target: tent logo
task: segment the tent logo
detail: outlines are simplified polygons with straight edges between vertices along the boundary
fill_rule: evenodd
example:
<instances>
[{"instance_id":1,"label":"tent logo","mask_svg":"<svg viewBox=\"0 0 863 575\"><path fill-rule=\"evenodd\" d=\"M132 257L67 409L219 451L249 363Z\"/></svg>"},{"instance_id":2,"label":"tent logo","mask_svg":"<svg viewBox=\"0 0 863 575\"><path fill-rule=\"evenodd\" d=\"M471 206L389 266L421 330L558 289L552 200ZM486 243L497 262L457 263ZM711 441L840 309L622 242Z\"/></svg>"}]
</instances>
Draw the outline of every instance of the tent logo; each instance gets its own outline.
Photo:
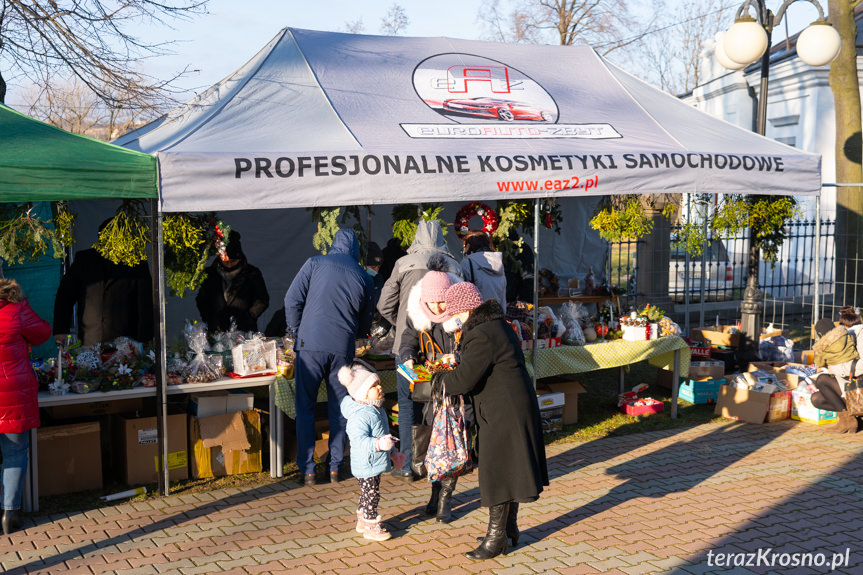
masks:
<instances>
[{"instance_id":1,"label":"tent logo","mask_svg":"<svg viewBox=\"0 0 863 575\"><path fill-rule=\"evenodd\" d=\"M413 84L419 98L430 108L448 120L448 123L400 124L411 138L589 138L589 139L622 137L609 124L558 124L559 110L555 101L547 91L529 76L506 64L481 56L458 53L436 55L424 60L414 69Z\"/></svg>"}]
</instances>

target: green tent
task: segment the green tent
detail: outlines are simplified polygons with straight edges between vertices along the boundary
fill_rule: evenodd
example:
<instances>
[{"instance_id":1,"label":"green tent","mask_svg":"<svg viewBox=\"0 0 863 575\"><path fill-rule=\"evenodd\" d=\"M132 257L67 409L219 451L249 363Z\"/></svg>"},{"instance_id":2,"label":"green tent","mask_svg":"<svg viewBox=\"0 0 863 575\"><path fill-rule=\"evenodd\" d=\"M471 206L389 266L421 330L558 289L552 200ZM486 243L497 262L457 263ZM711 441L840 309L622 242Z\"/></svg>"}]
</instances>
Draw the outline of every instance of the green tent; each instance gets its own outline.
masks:
<instances>
[{"instance_id":1,"label":"green tent","mask_svg":"<svg viewBox=\"0 0 863 575\"><path fill-rule=\"evenodd\" d=\"M115 199L134 198L158 198L156 161L155 157L83 136L70 133L33 119L0 104L0 202L27 202L111 198Z\"/></svg>"}]
</instances>

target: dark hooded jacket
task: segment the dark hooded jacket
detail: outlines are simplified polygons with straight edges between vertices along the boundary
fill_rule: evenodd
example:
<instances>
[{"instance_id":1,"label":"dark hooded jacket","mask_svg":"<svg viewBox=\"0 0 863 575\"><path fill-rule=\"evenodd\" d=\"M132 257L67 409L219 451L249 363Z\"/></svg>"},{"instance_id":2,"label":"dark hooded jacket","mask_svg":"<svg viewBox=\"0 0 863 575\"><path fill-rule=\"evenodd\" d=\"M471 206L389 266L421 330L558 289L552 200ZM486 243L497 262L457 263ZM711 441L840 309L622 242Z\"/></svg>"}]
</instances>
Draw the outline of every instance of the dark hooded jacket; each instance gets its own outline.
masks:
<instances>
[{"instance_id":1,"label":"dark hooded jacket","mask_svg":"<svg viewBox=\"0 0 863 575\"><path fill-rule=\"evenodd\" d=\"M538 402L532 381L526 369L522 350L514 332L505 321L502 308L496 300L488 300L473 311L463 328L461 339L461 362L455 370L435 377L436 382L442 378L447 395L468 394L472 396L477 426L479 466L479 486L482 506L488 507L511 501L525 502L535 500L549 482Z\"/></svg>"},{"instance_id":2,"label":"dark hooded jacket","mask_svg":"<svg viewBox=\"0 0 863 575\"><path fill-rule=\"evenodd\" d=\"M429 258L434 255L442 256L446 268L439 270L454 274L460 278L464 277L460 266L448 249L439 222L422 220L418 223L414 240L408 250L408 254L396 260L392 273L383 286L377 308L381 315L395 327L395 339L393 345L393 352L398 353L400 349L402 336L406 326L409 294L414 285L423 277L428 270Z\"/></svg>"},{"instance_id":3,"label":"dark hooded jacket","mask_svg":"<svg viewBox=\"0 0 863 575\"><path fill-rule=\"evenodd\" d=\"M306 261L294 279L285 296L285 316L288 333L295 334L295 351L320 351L354 357L356 338L366 335L370 328L374 309L372 279L359 264L359 245L353 230L341 229L336 232L332 246L326 255L312 257Z\"/></svg>"},{"instance_id":4,"label":"dark hooded jacket","mask_svg":"<svg viewBox=\"0 0 863 575\"><path fill-rule=\"evenodd\" d=\"M152 279L146 261L131 267L115 264L101 256L97 250L91 248L77 252L74 259L62 279L55 296L53 323L53 334L66 334L71 333L73 310L76 303L79 338L85 346L112 341L117 337L124 336L142 342L150 340L153 335L153 314Z\"/></svg>"},{"instance_id":5,"label":"dark hooded jacket","mask_svg":"<svg viewBox=\"0 0 863 575\"><path fill-rule=\"evenodd\" d=\"M269 297L262 273L258 268L248 263L245 256L241 254L240 262L236 267L229 269L224 267L218 257L207 269L207 276L197 294L196 303L202 320L211 331L228 331L231 326L231 317L235 320L237 329L244 331L258 331L257 319L269 306Z\"/></svg>"}]
</instances>

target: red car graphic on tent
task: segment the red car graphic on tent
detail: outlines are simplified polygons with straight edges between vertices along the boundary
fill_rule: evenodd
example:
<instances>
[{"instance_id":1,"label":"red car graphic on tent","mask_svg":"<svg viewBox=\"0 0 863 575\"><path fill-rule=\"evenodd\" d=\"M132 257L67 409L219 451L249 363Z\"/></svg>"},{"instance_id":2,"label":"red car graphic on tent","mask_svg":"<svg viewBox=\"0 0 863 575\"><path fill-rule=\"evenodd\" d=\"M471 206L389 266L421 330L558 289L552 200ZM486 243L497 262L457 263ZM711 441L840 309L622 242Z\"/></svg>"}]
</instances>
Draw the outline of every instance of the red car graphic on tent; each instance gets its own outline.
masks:
<instances>
[{"instance_id":1,"label":"red car graphic on tent","mask_svg":"<svg viewBox=\"0 0 863 575\"><path fill-rule=\"evenodd\" d=\"M483 97L463 99L448 99L443 101L443 109L447 111L502 120L508 122L515 120L526 120L553 121L553 115L550 111L541 109L524 103L515 101Z\"/></svg>"}]
</instances>

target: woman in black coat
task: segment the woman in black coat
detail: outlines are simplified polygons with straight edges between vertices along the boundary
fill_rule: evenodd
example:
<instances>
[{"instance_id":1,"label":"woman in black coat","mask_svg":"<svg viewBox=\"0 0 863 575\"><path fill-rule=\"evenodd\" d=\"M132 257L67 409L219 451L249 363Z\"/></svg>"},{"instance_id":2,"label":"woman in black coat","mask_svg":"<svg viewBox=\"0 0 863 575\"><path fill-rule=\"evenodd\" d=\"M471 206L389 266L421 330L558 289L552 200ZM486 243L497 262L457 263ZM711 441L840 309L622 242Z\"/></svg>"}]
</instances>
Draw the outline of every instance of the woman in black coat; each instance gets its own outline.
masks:
<instances>
[{"instance_id":1,"label":"woman in black coat","mask_svg":"<svg viewBox=\"0 0 863 575\"><path fill-rule=\"evenodd\" d=\"M471 393L476 417L481 505L490 508L487 534L478 548L465 554L471 559L488 559L506 551L508 537L516 546L519 533L516 521L519 503L535 501L548 483L548 476L538 403L533 383L527 372L520 343L511 327L505 322L503 310L497 301L490 299L483 303L476 287L468 282L452 284L445 296L447 313L459 318L464 323L461 338L461 360L457 368L450 372L435 374L433 387L438 388L442 380L447 395Z\"/></svg>"}]
</instances>

